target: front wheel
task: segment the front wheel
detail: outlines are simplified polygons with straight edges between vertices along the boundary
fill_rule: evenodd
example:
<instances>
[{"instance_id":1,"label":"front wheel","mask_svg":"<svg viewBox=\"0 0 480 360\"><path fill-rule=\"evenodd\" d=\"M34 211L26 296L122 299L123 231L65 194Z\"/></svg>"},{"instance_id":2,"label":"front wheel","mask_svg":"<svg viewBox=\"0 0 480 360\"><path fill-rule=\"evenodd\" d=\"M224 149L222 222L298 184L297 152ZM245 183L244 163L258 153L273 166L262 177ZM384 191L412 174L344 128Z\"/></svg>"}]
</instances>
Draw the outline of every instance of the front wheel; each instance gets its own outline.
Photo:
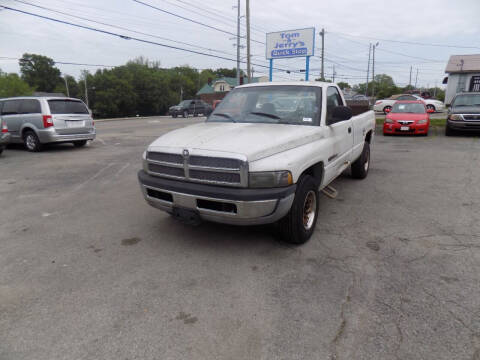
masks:
<instances>
[{"instance_id":1,"label":"front wheel","mask_svg":"<svg viewBox=\"0 0 480 360\"><path fill-rule=\"evenodd\" d=\"M183 118L187 118L189 114L188 111L184 111L183 114Z\"/></svg>"},{"instance_id":2,"label":"front wheel","mask_svg":"<svg viewBox=\"0 0 480 360\"><path fill-rule=\"evenodd\" d=\"M447 125L445 128L445 136L453 136L455 133L453 129L452 129Z\"/></svg>"},{"instance_id":3,"label":"front wheel","mask_svg":"<svg viewBox=\"0 0 480 360\"><path fill-rule=\"evenodd\" d=\"M351 167L351 173L353 178L358 179L363 179L367 177L369 169L370 163L370 150L369 143L365 141L364 146L362 153L358 159L354 162L353 163Z\"/></svg>"},{"instance_id":4,"label":"front wheel","mask_svg":"<svg viewBox=\"0 0 480 360\"><path fill-rule=\"evenodd\" d=\"M177 118L177 114L173 113L175 114L172 114L173 119L174 118Z\"/></svg>"},{"instance_id":5,"label":"front wheel","mask_svg":"<svg viewBox=\"0 0 480 360\"><path fill-rule=\"evenodd\" d=\"M427 107L426 108L430 110L433 110L435 113L436 109L435 106L430 104L429 104L425 106Z\"/></svg>"},{"instance_id":6,"label":"front wheel","mask_svg":"<svg viewBox=\"0 0 480 360\"><path fill-rule=\"evenodd\" d=\"M36 134L32 131L26 131L24 135L24 144L27 150L31 152L38 152L42 150L42 145L39 140Z\"/></svg>"},{"instance_id":7,"label":"front wheel","mask_svg":"<svg viewBox=\"0 0 480 360\"><path fill-rule=\"evenodd\" d=\"M390 106L385 106L383 109L384 114L388 114L392 109L392 107Z\"/></svg>"},{"instance_id":8,"label":"front wheel","mask_svg":"<svg viewBox=\"0 0 480 360\"><path fill-rule=\"evenodd\" d=\"M278 222L279 230L281 239L287 242L295 244L303 244L309 240L314 231L318 216L319 201L318 196L318 186L312 177L308 175L302 175L298 182L294 200L291 208L288 214Z\"/></svg>"}]
</instances>

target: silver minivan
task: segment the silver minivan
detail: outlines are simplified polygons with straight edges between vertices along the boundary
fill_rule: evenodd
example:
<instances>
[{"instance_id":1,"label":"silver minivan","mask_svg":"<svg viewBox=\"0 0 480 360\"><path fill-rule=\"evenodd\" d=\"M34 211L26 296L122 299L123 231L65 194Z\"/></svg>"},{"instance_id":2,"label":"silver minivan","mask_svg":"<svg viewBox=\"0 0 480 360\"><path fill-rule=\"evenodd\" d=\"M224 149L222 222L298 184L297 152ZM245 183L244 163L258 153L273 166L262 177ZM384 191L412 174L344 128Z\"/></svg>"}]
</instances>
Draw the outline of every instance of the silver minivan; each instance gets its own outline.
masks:
<instances>
[{"instance_id":1,"label":"silver minivan","mask_svg":"<svg viewBox=\"0 0 480 360\"><path fill-rule=\"evenodd\" d=\"M96 134L93 120L90 112L86 105L79 99L60 97L17 97L11 98L0 99L0 114L1 120L7 124L8 130L11 136L10 143L24 143L25 147L30 151L36 152L41 150L43 145L49 143L63 143L68 142L72 143L77 147L82 147L88 142L86 141L95 139Z\"/></svg>"}]
</instances>

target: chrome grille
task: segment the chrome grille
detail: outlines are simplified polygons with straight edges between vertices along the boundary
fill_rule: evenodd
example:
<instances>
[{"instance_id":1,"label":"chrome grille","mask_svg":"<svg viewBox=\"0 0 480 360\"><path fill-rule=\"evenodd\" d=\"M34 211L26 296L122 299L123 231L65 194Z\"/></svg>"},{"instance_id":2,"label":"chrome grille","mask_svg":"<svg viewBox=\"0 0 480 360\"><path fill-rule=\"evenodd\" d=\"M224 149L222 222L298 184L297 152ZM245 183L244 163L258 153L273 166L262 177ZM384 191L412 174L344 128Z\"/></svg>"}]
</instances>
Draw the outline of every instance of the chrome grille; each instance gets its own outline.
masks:
<instances>
[{"instance_id":1,"label":"chrome grille","mask_svg":"<svg viewBox=\"0 0 480 360\"><path fill-rule=\"evenodd\" d=\"M179 164L183 164L183 156L179 154L162 153L156 152L149 152L148 155L147 159L150 160L162 162L174 163Z\"/></svg>"},{"instance_id":2,"label":"chrome grille","mask_svg":"<svg viewBox=\"0 0 480 360\"><path fill-rule=\"evenodd\" d=\"M202 156L196 156L194 155L189 157L189 164L193 166L197 166L217 168L234 169L240 169L241 161L237 159L219 158L208 157Z\"/></svg>"},{"instance_id":3,"label":"chrome grille","mask_svg":"<svg viewBox=\"0 0 480 360\"><path fill-rule=\"evenodd\" d=\"M468 121L480 121L480 115L463 115L464 119Z\"/></svg>"},{"instance_id":4,"label":"chrome grille","mask_svg":"<svg viewBox=\"0 0 480 360\"><path fill-rule=\"evenodd\" d=\"M148 164L148 172L152 175L170 178L183 179L186 181L229 186L244 187L248 186L248 164L243 160L234 158L214 157L199 155L189 155L187 150L186 155L160 152L148 152L146 157Z\"/></svg>"},{"instance_id":5,"label":"chrome grille","mask_svg":"<svg viewBox=\"0 0 480 360\"><path fill-rule=\"evenodd\" d=\"M196 170L190 169L189 174L190 178L199 180L219 182L234 183L240 183L240 174L236 173L230 173Z\"/></svg>"},{"instance_id":6,"label":"chrome grille","mask_svg":"<svg viewBox=\"0 0 480 360\"><path fill-rule=\"evenodd\" d=\"M150 163L148 167L151 172L159 174L163 174L169 176L182 177L186 176L183 168L172 167Z\"/></svg>"}]
</instances>

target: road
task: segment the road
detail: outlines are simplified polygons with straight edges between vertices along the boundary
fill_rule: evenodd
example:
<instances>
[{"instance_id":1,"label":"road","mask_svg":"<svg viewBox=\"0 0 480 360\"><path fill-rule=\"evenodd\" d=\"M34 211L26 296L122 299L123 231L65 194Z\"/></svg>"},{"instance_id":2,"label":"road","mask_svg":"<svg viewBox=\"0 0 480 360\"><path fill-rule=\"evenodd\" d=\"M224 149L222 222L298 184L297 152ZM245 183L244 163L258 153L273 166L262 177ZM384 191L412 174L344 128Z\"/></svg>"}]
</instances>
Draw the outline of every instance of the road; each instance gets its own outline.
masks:
<instances>
[{"instance_id":1,"label":"road","mask_svg":"<svg viewBox=\"0 0 480 360\"><path fill-rule=\"evenodd\" d=\"M470 136L447 138L437 129L427 138L377 136L372 151L372 169L364 181L353 180L347 174L333 182L340 195L334 200L322 196L316 232L306 245L294 247L278 242L267 227L245 228L205 223L195 228L184 225L144 203L136 178L145 146L164 132L199 121L195 119L152 118L97 123L98 139L81 150L67 144L46 149L40 153L29 153L18 147L7 149L0 158L0 360L113 359L408 359L480 360L480 196L479 137Z\"/></svg>"}]
</instances>

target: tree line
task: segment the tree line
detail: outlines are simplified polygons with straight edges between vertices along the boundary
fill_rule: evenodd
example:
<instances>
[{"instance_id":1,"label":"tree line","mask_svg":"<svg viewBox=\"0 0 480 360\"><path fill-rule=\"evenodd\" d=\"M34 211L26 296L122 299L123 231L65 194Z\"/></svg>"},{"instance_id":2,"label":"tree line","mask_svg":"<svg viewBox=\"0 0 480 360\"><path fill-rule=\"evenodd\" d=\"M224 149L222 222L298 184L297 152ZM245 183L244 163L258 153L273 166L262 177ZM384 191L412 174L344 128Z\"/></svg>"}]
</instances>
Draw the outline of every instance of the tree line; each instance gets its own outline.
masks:
<instances>
[{"instance_id":1,"label":"tree line","mask_svg":"<svg viewBox=\"0 0 480 360\"><path fill-rule=\"evenodd\" d=\"M183 99L194 98L198 90L209 81L221 77L236 77L236 69L223 68L198 70L187 66L180 66L172 68L162 68L159 62L153 62L141 57L117 67L100 69L92 73L84 71L78 80L72 76L66 75L62 76L53 59L41 55L25 53L19 61L21 75L12 73L8 74L0 71L0 98L5 97L30 95L36 92L60 93L67 94L67 86L70 97L79 98L87 102L87 93L89 106L97 118L132 116L139 115L144 116L165 114L170 106L177 104ZM397 87L390 76L383 74L378 74L368 85L368 92L371 96L374 86L376 98L382 98L403 92L410 89ZM353 85L353 90L365 94L366 83ZM443 89L429 89L432 94L436 91L438 98L442 100ZM349 83L339 82L340 88L350 87Z\"/></svg>"}]
</instances>

